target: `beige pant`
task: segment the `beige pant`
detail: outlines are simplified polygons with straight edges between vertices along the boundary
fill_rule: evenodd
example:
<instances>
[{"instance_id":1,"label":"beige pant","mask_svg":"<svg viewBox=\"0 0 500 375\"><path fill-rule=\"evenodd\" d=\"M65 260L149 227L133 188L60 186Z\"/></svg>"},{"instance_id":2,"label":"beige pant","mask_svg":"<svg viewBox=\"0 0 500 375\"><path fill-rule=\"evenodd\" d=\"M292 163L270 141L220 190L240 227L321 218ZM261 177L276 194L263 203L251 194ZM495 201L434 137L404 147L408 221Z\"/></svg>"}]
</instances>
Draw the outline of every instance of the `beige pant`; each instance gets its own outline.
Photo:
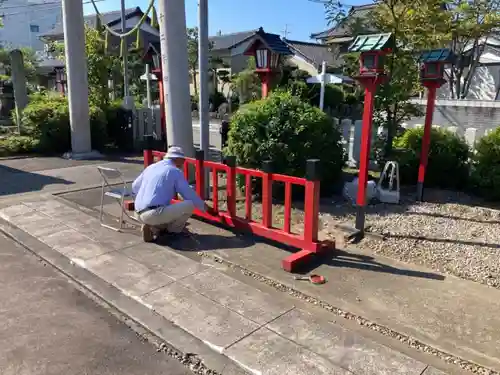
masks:
<instances>
[{"instance_id":1,"label":"beige pant","mask_svg":"<svg viewBox=\"0 0 500 375\"><path fill-rule=\"evenodd\" d=\"M192 201L182 201L177 203L144 212L139 215L136 214L141 222L154 228L164 230L165 229L173 233L180 233L184 228L188 219L191 217L194 209L194 205Z\"/></svg>"}]
</instances>

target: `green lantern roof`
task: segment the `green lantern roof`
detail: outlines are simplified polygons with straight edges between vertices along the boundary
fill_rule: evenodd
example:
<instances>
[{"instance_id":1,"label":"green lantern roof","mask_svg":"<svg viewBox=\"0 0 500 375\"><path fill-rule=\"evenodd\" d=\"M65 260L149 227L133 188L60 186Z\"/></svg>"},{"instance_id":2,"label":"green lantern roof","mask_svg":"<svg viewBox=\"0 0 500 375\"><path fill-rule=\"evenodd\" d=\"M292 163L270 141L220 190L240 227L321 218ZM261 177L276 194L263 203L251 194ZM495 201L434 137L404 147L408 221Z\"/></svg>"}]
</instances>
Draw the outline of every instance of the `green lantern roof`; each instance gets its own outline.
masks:
<instances>
[{"instance_id":1,"label":"green lantern roof","mask_svg":"<svg viewBox=\"0 0 500 375\"><path fill-rule=\"evenodd\" d=\"M427 51L422 52L419 59L420 61L425 63L434 62L439 62L446 63L451 62L453 61L455 57L453 52L449 49L437 49L433 50Z\"/></svg>"},{"instance_id":2,"label":"green lantern roof","mask_svg":"<svg viewBox=\"0 0 500 375\"><path fill-rule=\"evenodd\" d=\"M361 35L357 36L353 43L351 45L348 50L350 52L360 52L375 51L379 51L388 47L392 45L393 38L391 33L382 33L384 34L379 34Z\"/></svg>"}]
</instances>

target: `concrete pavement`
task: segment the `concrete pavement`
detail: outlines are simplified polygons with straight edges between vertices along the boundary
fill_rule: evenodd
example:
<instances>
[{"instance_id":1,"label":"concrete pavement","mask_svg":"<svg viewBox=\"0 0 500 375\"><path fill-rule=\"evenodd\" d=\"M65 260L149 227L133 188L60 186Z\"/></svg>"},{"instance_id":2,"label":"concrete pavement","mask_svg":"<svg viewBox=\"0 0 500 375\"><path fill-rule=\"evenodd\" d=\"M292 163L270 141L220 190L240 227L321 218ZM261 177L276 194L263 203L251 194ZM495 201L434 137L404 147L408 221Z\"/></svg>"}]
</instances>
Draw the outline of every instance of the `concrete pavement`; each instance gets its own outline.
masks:
<instances>
[{"instance_id":1,"label":"concrete pavement","mask_svg":"<svg viewBox=\"0 0 500 375\"><path fill-rule=\"evenodd\" d=\"M380 334L355 323L360 316L421 340L433 348L493 367L497 348L495 304L487 304L488 291L469 287L470 282L446 278L447 282L437 286L443 277L417 277L431 272L362 254L346 254L317 269L330 281L321 287L291 282L290 275L278 270L283 250L194 221L192 227L197 235L188 241L178 241L161 246L141 244L136 232L116 233L100 227L97 221L95 208L100 202L97 164L119 167L130 181L142 170L141 160L100 161L77 163L55 159L1 160L0 165L0 209L7 222L0 223L0 227L32 250L89 289L185 353L196 353L207 365L223 374L241 374L243 368L253 373L308 375L329 373L366 374L462 374L457 366L446 364L437 357L409 347L408 343ZM296 298L296 292L277 292L275 287L250 275L264 275L278 285L287 285L315 298L313 305L342 307L349 319L326 312ZM210 255L239 265L248 270L241 273L238 269L207 261ZM120 211L116 204L106 203L105 208L113 216ZM72 200L85 207L76 207L62 197ZM422 289L420 281L430 283ZM418 293L415 300L409 291ZM500 300L493 294L491 301Z\"/></svg>"},{"instance_id":2,"label":"concrete pavement","mask_svg":"<svg viewBox=\"0 0 500 375\"><path fill-rule=\"evenodd\" d=\"M64 276L13 241L0 234L0 312L0 374L5 375L73 375L88 374L111 375L184 375L193 374L176 360L156 350L152 345L142 340L128 327L77 289Z\"/></svg>"},{"instance_id":3,"label":"concrete pavement","mask_svg":"<svg viewBox=\"0 0 500 375\"><path fill-rule=\"evenodd\" d=\"M3 229L22 242L28 241L31 249L49 261L64 258L66 263L59 261L59 266L65 270L79 268L117 289L120 293L179 327L244 369L255 374L306 375L325 374L398 374L427 375L438 370L421 361L344 327L339 323L316 315L279 293L265 292L198 261L194 258L184 256L167 247L142 243L138 236L126 233L117 233L101 227L96 218L83 212L59 199L27 200L0 209L0 216L11 225L3 225ZM195 242L208 246L225 243L219 238L215 239L192 223L199 237ZM127 313L161 336L165 326L152 326L146 315L137 318L134 312ZM226 364L221 374L239 374L244 372ZM18 228L27 233L29 240L21 234ZM235 246L234 240L224 246ZM93 289L95 293L101 295L102 291ZM127 309L117 303L120 310ZM210 361L210 356L201 358Z\"/></svg>"}]
</instances>

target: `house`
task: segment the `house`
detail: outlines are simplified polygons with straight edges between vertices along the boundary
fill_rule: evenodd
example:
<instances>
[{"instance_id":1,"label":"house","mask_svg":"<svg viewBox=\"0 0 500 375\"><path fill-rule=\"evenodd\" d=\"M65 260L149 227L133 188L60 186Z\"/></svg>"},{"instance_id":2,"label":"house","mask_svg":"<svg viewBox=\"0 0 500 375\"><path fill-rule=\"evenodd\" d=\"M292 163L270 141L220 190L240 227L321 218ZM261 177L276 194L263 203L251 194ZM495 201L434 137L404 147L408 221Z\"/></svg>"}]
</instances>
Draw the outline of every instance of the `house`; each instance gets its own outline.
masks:
<instances>
[{"instance_id":1,"label":"house","mask_svg":"<svg viewBox=\"0 0 500 375\"><path fill-rule=\"evenodd\" d=\"M323 60L325 61L328 69L333 71L341 69L343 61L339 53L339 49L337 46L331 45L282 39L293 53L288 59L289 63L304 71L308 72L312 77L317 75L321 72Z\"/></svg>"},{"instance_id":2,"label":"house","mask_svg":"<svg viewBox=\"0 0 500 375\"><path fill-rule=\"evenodd\" d=\"M317 75L321 70L322 62L326 61L328 68L333 69L341 67L343 61L339 57L338 51L336 47L328 45L283 39L283 42L289 47L293 54L288 59L288 63L308 72L312 76ZM210 53L210 57L221 59L225 66L220 69L227 69L232 74L236 74L247 68L249 56L243 54L245 43L250 41L255 36L259 29L252 30L227 34L220 33L209 38L212 47ZM194 94L194 84L192 76L191 79L191 93ZM214 87L212 83L211 87L212 91Z\"/></svg>"},{"instance_id":3,"label":"house","mask_svg":"<svg viewBox=\"0 0 500 375\"><path fill-rule=\"evenodd\" d=\"M356 32L362 29L364 34L377 33L376 29L370 29L364 21L368 18L370 14L375 8L377 4L365 4L367 5L352 6L345 20L327 30L311 34L311 39L316 39L319 43L337 46L340 53L346 53L350 44L354 41Z\"/></svg>"},{"instance_id":4,"label":"house","mask_svg":"<svg viewBox=\"0 0 500 375\"><path fill-rule=\"evenodd\" d=\"M496 34L489 36L479 43L484 47L484 51L479 61L479 65L476 69L472 78L471 85L467 95L465 99L476 100L500 100L500 34ZM320 43L336 47L339 49L340 54L346 53L349 46L355 38L357 33L369 34L380 32L369 27L365 21L376 6L376 4L366 4L368 5L353 6L348 13L346 20L324 31L311 34L311 39L315 39ZM437 95L438 99L450 99L450 89L448 84L446 84L438 90ZM472 45L464 51L466 53L472 50Z\"/></svg>"},{"instance_id":5,"label":"house","mask_svg":"<svg viewBox=\"0 0 500 375\"><path fill-rule=\"evenodd\" d=\"M50 88L56 87L55 71L65 66L64 62L54 57L50 49L51 42L60 42L64 40L64 33L62 21L60 21L49 30L39 35L39 37L44 46L37 72L40 77L40 82L42 86ZM153 43L159 43L159 31L151 26L151 21L148 16L145 22L141 25L140 30L141 45L146 47ZM121 11L111 11L102 13L102 22L112 29L121 32ZM130 30L137 24L144 14L139 7L125 9L126 27L126 31ZM84 22L87 27L96 27L97 23L97 16L94 14L84 16ZM110 45L119 46L120 40L117 36L110 36L109 41ZM129 46L136 42L136 35L132 35L126 38Z\"/></svg>"},{"instance_id":6,"label":"house","mask_svg":"<svg viewBox=\"0 0 500 375\"><path fill-rule=\"evenodd\" d=\"M3 25L0 29L0 47L10 49L28 47L36 51L43 50L44 44L39 38L40 35L54 28L62 19L61 3L59 2L40 0L10 0L8 1L2 1L0 7L0 19Z\"/></svg>"}]
</instances>

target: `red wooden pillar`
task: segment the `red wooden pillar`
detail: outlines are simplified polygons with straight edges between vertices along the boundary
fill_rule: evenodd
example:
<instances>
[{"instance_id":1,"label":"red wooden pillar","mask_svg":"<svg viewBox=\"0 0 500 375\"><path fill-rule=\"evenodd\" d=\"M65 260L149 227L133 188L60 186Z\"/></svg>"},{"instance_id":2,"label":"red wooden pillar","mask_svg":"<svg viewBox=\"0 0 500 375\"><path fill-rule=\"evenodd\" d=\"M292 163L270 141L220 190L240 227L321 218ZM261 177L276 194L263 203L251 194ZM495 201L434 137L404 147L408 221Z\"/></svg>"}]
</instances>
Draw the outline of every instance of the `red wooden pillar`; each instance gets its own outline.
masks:
<instances>
[{"instance_id":1,"label":"red wooden pillar","mask_svg":"<svg viewBox=\"0 0 500 375\"><path fill-rule=\"evenodd\" d=\"M146 168L150 165L154 163L153 152L153 140L154 140L152 135L146 135L143 137L144 143L144 148L143 152L144 156L144 168Z\"/></svg>"},{"instance_id":2,"label":"red wooden pillar","mask_svg":"<svg viewBox=\"0 0 500 375\"><path fill-rule=\"evenodd\" d=\"M204 166L204 151L202 150L196 150L195 159L196 157L195 168L195 175L196 187L196 191L199 197L204 200L205 190L204 188L205 186L204 178L205 180Z\"/></svg>"},{"instance_id":3,"label":"red wooden pillar","mask_svg":"<svg viewBox=\"0 0 500 375\"><path fill-rule=\"evenodd\" d=\"M225 158L225 162L228 167L226 187L227 203L227 210L228 214L232 217L236 216L236 161L236 157L232 156L228 156Z\"/></svg>"},{"instance_id":4,"label":"red wooden pillar","mask_svg":"<svg viewBox=\"0 0 500 375\"><path fill-rule=\"evenodd\" d=\"M166 135L166 121L165 114L164 93L164 92L162 72L159 68L152 72L154 73L157 79L159 91L159 98L160 114L161 128L162 132L162 136Z\"/></svg>"},{"instance_id":5,"label":"red wooden pillar","mask_svg":"<svg viewBox=\"0 0 500 375\"><path fill-rule=\"evenodd\" d=\"M438 87L440 87L440 83L436 82L427 82L423 84L428 88L428 91L426 113L424 128L424 132L422 142L418 175L417 188L417 200L423 201L423 192L425 175L428 162L428 156L430 145L430 141L433 117L435 107L436 93Z\"/></svg>"},{"instance_id":6,"label":"red wooden pillar","mask_svg":"<svg viewBox=\"0 0 500 375\"><path fill-rule=\"evenodd\" d=\"M366 190L368 179L368 172L370 152L371 135L374 99L376 88L376 78L373 77L367 78L362 81L365 87L364 109L362 121L361 149L360 154L360 162L358 180L357 205L357 210L355 228L363 233L364 232L365 224L366 198Z\"/></svg>"},{"instance_id":7,"label":"red wooden pillar","mask_svg":"<svg viewBox=\"0 0 500 375\"><path fill-rule=\"evenodd\" d=\"M319 171L320 159L311 159L307 160L306 169L306 178L307 180L305 188L304 227L304 240L311 245L318 241L319 219L320 184Z\"/></svg>"},{"instance_id":8,"label":"red wooden pillar","mask_svg":"<svg viewBox=\"0 0 500 375\"><path fill-rule=\"evenodd\" d=\"M262 180L262 224L267 228L272 228L272 161L264 161L262 170L264 172Z\"/></svg>"},{"instance_id":9,"label":"red wooden pillar","mask_svg":"<svg viewBox=\"0 0 500 375\"><path fill-rule=\"evenodd\" d=\"M262 98L266 98L268 96L270 83L270 79L271 73L269 72L262 72L261 74L260 72L261 84L262 94Z\"/></svg>"}]
</instances>

